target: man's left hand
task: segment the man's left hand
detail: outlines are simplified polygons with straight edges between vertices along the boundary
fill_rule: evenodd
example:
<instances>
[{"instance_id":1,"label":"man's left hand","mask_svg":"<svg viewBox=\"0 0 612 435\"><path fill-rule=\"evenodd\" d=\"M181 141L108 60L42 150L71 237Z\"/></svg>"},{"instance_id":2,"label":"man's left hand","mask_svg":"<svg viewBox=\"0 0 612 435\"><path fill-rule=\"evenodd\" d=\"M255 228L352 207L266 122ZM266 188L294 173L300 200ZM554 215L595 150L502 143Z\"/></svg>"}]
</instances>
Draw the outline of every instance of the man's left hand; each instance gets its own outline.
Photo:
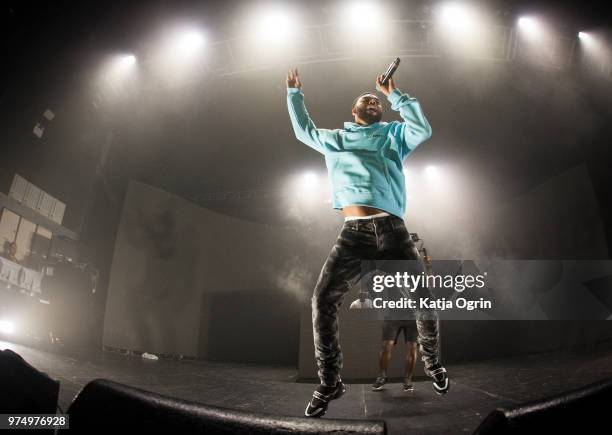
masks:
<instances>
[{"instance_id":1,"label":"man's left hand","mask_svg":"<svg viewBox=\"0 0 612 435\"><path fill-rule=\"evenodd\" d=\"M382 81L384 75L380 75L376 80L376 89L384 94L385 96L389 96L389 95L395 88L394 82L392 78L388 80L386 84L383 84Z\"/></svg>"}]
</instances>

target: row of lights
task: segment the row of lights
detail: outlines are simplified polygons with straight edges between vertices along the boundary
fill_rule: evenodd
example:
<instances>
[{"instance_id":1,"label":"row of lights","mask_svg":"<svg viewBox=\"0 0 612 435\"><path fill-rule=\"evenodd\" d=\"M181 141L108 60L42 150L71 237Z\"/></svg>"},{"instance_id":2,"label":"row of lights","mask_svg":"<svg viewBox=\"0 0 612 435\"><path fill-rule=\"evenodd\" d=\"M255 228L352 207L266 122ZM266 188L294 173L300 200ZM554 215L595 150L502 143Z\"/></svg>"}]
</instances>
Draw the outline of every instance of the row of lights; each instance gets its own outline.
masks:
<instances>
[{"instance_id":1,"label":"row of lights","mask_svg":"<svg viewBox=\"0 0 612 435\"><path fill-rule=\"evenodd\" d=\"M254 29L255 34L260 41L271 42L286 41L289 33L297 26L291 14L281 10L273 10L261 14ZM475 11L468 6L456 3L443 4L437 13L441 22L455 32L465 33L478 27L478 17ZM178 33L169 43L169 50L178 58L188 57L199 50L205 43L205 39L201 32L189 30ZM365 19L370 24L380 22L382 15L379 7L375 6L373 2L363 2L353 4L345 15L348 19L347 24L352 27L358 25L363 25ZM518 25L520 30L531 36L536 36L542 33L543 25L537 18L531 16L518 18ZM127 54L120 57L117 63L120 68L124 68L134 65L137 59L134 54ZM583 41L593 41L593 35L580 31L577 36Z\"/></svg>"},{"instance_id":2,"label":"row of lights","mask_svg":"<svg viewBox=\"0 0 612 435\"><path fill-rule=\"evenodd\" d=\"M189 55L204 45L204 38L202 34L193 30L188 30L180 33L174 37L170 44L169 51L173 51L176 53L177 57L185 55ZM125 54L117 57L117 68L128 68L132 66L136 63L136 56L132 54Z\"/></svg>"},{"instance_id":3,"label":"row of lights","mask_svg":"<svg viewBox=\"0 0 612 435\"><path fill-rule=\"evenodd\" d=\"M427 195L433 195L444 204L451 204L456 194L454 187L455 182L453 177L449 171L440 169L437 165L425 165L420 171L404 168L403 172L405 176L407 185L407 198L410 202L417 199L409 192L424 190ZM292 198L296 198L295 193L300 204L305 207L315 207L319 204L323 198L328 198L323 201L326 204L331 203L331 187L329 183L325 183L326 175L313 171L306 171L292 177L291 188ZM418 172L422 172L423 176L418 176Z\"/></svg>"},{"instance_id":4,"label":"row of lights","mask_svg":"<svg viewBox=\"0 0 612 435\"><path fill-rule=\"evenodd\" d=\"M310 171L305 171L299 179L299 183L303 190L308 190L315 187L318 182L320 178L316 172ZM442 175L438 167L434 165L428 165L423 168L423 172L426 177L430 180L434 180ZM404 168L404 174L407 175L408 174L408 170Z\"/></svg>"},{"instance_id":5,"label":"row of lights","mask_svg":"<svg viewBox=\"0 0 612 435\"><path fill-rule=\"evenodd\" d=\"M521 17L518 21L518 25L520 29L524 31L528 34L535 36L540 34L542 30L542 26L540 22L536 18L532 17ZM577 36L581 40L585 41L594 39L592 35L586 32L580 31Z\"/></svg>"}]
</instances>

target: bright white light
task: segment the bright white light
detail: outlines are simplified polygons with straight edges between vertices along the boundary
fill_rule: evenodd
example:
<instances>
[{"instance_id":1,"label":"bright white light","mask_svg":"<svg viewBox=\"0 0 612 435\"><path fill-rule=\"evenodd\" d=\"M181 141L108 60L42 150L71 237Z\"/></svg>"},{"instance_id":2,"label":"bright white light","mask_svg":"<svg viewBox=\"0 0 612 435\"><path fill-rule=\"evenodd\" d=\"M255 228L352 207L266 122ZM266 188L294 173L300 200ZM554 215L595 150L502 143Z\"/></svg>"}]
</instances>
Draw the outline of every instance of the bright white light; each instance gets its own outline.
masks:
<instances>
[{"instance_id":1,"label":"bright white light","mask_svg":"<svg viewBox=\"0 0 612 435\"><path fill-rule=\"evenodd\" d=\"M120 92L129 80L134 77L136 70L135 66L136 62L136 57L132 54L121 54L117 55L113 55L107 58L102 65L98 73L101 86L102 86L106 89L114 89L115 92Z\"/></svg>"},{"instance_id":2,"label":"bright white light","mask_svg":"<svg viewBox=\"0 0 612 435\"><path fill-rule=\"evenodd\" d=\"M175 44L176 42L176 48L185 54L189 54L196 51L203 45L204 41L202 34L196 31L185 31L176 37Z\"/></svg>"},{"instance_id":3,"label":"bright white light","mask_svg":"<svg viewBox=\"0 0 612 435\"><path fill-rule=\"evenodd\" d=\"M270 42L282 42L290 33L295 24L293 18L288 13L279 10L275 11L269 11L261 15L259 19L255 24L256 28L256 32L259 39Z\"/></svg>"},{"instance_id":4,"label":"bright white light","mask_svg":"<svg viewBox=\"0 0 612 435\"><path fill-rule=\"evenodd\" d=\"M482 50L486 49L483 41L487 39L486 31L486 18L479 14L477 10L470 6L462 3L445 3L437 11L438 28L445 36L447 40L446 43L451 45L455 49L460 49L464 54L479 55L485 55Z\"/></svg>"},{"instance_id":5,"label":"bright white light","mask_svg":"<svg viewBox=\"0 0 612 435\"><path fill-rule=\"evenodd\" d=\"M521 17L518 21L519 26L527 35L532 36L536 36L540 34L541 30L541 26L535 18L529 17Z\"/></svg>"},{"instance_id":6,"label":"bright white light","mask_svg":"<svg viewBox=\"0 0 612 435\"><path fill-rule=\"evenodd\" d=\"M456 28L462 29L466 29L470 27L474 24L475 20L474 14L468 9L464 6L457 4L451 3L453 4L448 4L443 7L441 13L441 18L445 25L452 26Z\"/></svg>"},{"instance_id":7,"label":"bright white light","mask_svg":"<svg viewBox=\"0 0 612 435\"><path fill-rule=\"evenodd\" d=\"M136 62L136 58L134 55L130 54L126 55L124 55L119 58L119 62L123 65L127 67L128 67L135 64Z\"/></svg>"},{"instance_id":8,"label":"bright white light","mask_svg":"<svg viewBox=\"0 0 612 435\"><path fill-rule=\"evenodd\" d=\"M601 43L601 39L597 33L593 33L579 32L578 36L580 40L580 44L584 50L586 57L591 61L600 62L604 64L608 62L609 56L606 52L605 46Z\"/></svg>"},{"instance_id":9,"label":"bright white light","mask_svg":"<svg viewBox=\"0 0 612 435\"><path fill-rule=\"evenodd\" d=\"M13 323L9 321L5 320L0 320L0 332L2 333L9 334L13 334L15 330L15 327Z\"/></svg>"},{"instance_id":10,"label":"bright white light","mask_svg":"<svg viewBox=\"0 0 612 435\"><path fill-rule=\"evenodd\" d=\"M347 2L343 8L339 10L341 26L340 25L341 33L338 42L344 46L357 50L366 49L371 49L380 50L380 47L388 45L388 41L391 33L391 27L385 23L389 16L384 2L369 0L355 0L357 1Z\"/></svg>"},{"instance_id":11,"label":"bright white light","mask_svg":"<svg viewBox=\"0 0 612 435\"><path fill-rule=\"evenodd\" d=\"M313 192L317 189L318 183L318 177L316 173L308 171L304 173L298 177L296 186L299 192L303 194L308 194L308 196L311 196Z\"/></svg>"},{"instance_id":12,"label":"bright white light","mask_svg":"<svg viewBox=\"0 0 612 435\"><path fill-rule=\"evenodd\" d=\"M453 189L452 174L447 168L441 168L435 165L427 165L424 169L424 183L423 188L431 192L436 192L437 195L445 195L445 201L450 199L450 195L452 196Z\"/></svg>"},{"instance_id":13,"label":"bright white light","mask_svg":"<svg viewBox=\"0 0 612 435\"><path fill-rule=\"evenodd\" d=\"M147 80L154 84L155 88L160 90L174 88L184 85L200 77L204 71L204 64L207 52L207 36L201 29L193 25L182 23L172 23L162 27L150 44L151 49L147 56Z\"/></svg>"},{"instance_id":14,"label":"bright white light","mask_svg":"<svg viewBox=\"0 0 612 435\"><path fill-rule=\"evenodd\" d=\"M300 204L307 206L312 206L320 201L323 201L324 196L322 191L324 186L320 182L320 177L316 172L308 171L295 175L292 182L294 191L299 199Z\"/></svg>"},{"instance_id":15,"label":"bright white light","mask_svg":"<svg viewBox=\"0 0 612 435\"><path fill-rule=\"evenodd\" d=\"M518 23L521 28L526 29L533 28L535 25L535 21L533 18L529 17L520 17L518 21Z\"/></svg>"},{"instance_id":16,"label":"bright white light","mask_svg":"<svg viewBox=\"0 0 612 435\"><path fill-rule=\"evenodd\" d=\"M348 11L348 15L350 22L351 26L367 26L371 24L380 20L380 15L377 9L372 2L359 2L351 5Z\"/></svg>"},{"instance_id":17,"label":"bright white light","mask_svg":"<svg viewBox=\"0 0 612 435\"><path fill-rule=\"evenodd\" d=\"M201 59L202 49L205 42L204 36L198 31L192 28L175 28L168 32L163 44L161 44L154 61L157 65L157 68L160 72L160 77L165 77L169 82L178 83L188 75L195 71L194 65Z\"/></svg>"},{"instance_id":18,"label":"bright white light","mask_svg":"<svg viewBox=\"0 0 612 435\"><path fill-rule=\"evenodd\" d=\"M439 171L437 167L432 165L428 165L425 169L425 174L429 177L433 177L431 178L438 176L439 172Z\"/></svg>"},{"instance_id":19,"label":"bright white light","mask_svg":"<svg viewBox=\"0 0 612 435\"><path fill-rule=\"evenodd\" d=\"M308 172L302 175L302 184L305 186L311 186L316 183L318 178L316 174L312 172Z\"/></svg>"},{"instance_id":20,"label":"bright white light","mask_svg":"<svg viewBox=\"0 0 612 435\"><path fill-rule=\"evenodd\" d=\"M109 73L117 78L128 73L136 63L136 57L131 54L117 55L112 61L109 67Z\"/></svg>"}]
</instances>

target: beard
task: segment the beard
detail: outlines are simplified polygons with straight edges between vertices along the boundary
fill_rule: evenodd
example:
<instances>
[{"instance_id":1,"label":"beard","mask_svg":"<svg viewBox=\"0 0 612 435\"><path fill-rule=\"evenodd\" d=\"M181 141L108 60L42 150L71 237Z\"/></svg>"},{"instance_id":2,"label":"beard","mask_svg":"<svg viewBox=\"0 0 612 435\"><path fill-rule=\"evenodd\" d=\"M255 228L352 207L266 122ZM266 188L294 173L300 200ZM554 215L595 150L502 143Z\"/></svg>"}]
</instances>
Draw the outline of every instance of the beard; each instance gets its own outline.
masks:
<instances>
[{"instance_id":1,"label":"beard","mask_svg":"<svg viewBox=\"0 0 612 435\"><path fill-rule=\"evenodd\" d=\"M357 107L356 110L357 114L362 120L368 124L368 125L373 123L380 122L382 118L382 112L374 111L368 111L367 108Z\"/></svg>"}]
</instances>

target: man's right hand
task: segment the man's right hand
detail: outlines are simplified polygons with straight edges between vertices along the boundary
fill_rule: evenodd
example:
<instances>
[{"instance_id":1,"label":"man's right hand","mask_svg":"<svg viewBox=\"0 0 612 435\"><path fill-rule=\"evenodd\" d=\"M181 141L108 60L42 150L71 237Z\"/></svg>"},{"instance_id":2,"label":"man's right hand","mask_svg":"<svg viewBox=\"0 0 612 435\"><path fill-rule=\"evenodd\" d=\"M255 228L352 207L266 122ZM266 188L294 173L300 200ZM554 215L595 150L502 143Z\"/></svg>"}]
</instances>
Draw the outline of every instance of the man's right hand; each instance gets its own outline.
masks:
<instances>
[{"instance_id":1,"label":"man's right hand","mask_svg":"<svg viewBox=\"0 0 612 435\"><path fill-rule=\"evenodd\" d=\"M297 69L293 69L295 70L289 70L286 81L288 89L289 88L296 88L301 89L302 86L299 78Z\"/></svg>"}]
</instances>

